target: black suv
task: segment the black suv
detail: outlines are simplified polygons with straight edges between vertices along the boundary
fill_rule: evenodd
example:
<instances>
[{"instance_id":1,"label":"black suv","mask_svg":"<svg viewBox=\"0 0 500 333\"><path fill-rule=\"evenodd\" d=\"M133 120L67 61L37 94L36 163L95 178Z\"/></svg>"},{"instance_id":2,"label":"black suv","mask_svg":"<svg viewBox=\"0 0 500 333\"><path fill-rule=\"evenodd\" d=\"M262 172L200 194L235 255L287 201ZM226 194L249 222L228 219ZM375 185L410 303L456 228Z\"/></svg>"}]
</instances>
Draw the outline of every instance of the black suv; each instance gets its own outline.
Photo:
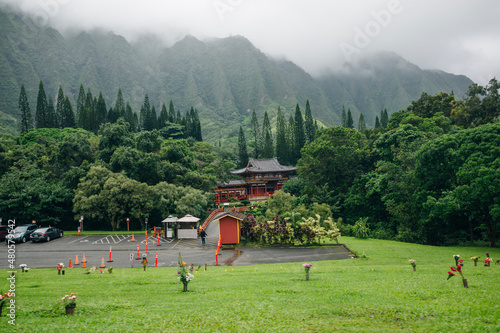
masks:
<instances>
[{"instance_id":1,"label":"black suv","mask_svg":"<svg viewBox=\"0 0 500 333\"><path fill-rule=\"evenodd\" d=\"M38 228L36 224L24 224L26 225L21 225L16 227L10 234L6 236L6 242L9 243L16 242L14 243L21 242L23 243L31 239L31 233Z\"/></svg>"}]
</instances>

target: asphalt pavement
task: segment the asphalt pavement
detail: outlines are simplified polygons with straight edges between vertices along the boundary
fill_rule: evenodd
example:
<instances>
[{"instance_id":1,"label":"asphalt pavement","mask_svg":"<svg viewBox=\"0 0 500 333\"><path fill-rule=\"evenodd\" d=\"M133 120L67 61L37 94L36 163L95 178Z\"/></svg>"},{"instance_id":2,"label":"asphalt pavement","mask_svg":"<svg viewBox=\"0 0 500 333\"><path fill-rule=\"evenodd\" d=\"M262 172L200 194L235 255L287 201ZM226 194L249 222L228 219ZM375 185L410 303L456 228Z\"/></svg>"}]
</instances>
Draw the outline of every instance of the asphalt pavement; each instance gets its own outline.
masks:
<instances>
[{"instance_id":1,"label":"asphalt pavement","mask_svg":"<svg viewBox=\"0 0 500 333\"><path fill-rule=\"evenodd\" d=\"M55 268L57 264L61 262L68 268L70 258L74 267L81 267L84 254L87 268L93 266L100 267L103 261L106 267L112 266L117 268L136 267L140 266L140 260L145 253L149 262L149 266L154 266L156 259L158 267L176 267L179 253L184 261L191 264L212 266L216 264L217 238L206 238L206 244L202 244L200 239L166 239L160 238L160 245L157 244L157 238L149 236L146 249L145 235L137 236L132 242L132 236L111 234L107 236L74 236L59 238L49 242L35 243L30 242L15 244L15 248L8 248L6 244L0 244L0 269L10 269L12 264L18 269L20 264L25 264L31 268ZM304 247L246 246L223 246L218 257L218 265L231 266L239 266L259 264L293 262L350 259L353 255L348 248L342 245ZM79 265L75 265L77 255Z\"/></svg>"}]
</instances>

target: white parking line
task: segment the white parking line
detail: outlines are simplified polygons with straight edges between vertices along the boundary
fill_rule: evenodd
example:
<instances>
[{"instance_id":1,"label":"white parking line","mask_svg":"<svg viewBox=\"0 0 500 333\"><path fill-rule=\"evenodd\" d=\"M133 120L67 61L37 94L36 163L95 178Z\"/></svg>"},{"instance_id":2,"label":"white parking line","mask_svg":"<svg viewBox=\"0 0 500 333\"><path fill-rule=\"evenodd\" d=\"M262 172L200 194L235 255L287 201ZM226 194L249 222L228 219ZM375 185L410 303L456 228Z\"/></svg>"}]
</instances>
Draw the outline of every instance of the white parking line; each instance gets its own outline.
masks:
<instances>
[{"instance_id":1,"label":"white parking line","mask_svg":"<svg viewBox=\"0 0 500 333\"><path fill-rule=\"evenodd\" d=\"M75 240L68 243L66 244L71 244L76 242L79 241L80 241L88 237L89 236L85 236L81 238L80 237L76 237L76 238Z\"/></svg>"}]
</instances>

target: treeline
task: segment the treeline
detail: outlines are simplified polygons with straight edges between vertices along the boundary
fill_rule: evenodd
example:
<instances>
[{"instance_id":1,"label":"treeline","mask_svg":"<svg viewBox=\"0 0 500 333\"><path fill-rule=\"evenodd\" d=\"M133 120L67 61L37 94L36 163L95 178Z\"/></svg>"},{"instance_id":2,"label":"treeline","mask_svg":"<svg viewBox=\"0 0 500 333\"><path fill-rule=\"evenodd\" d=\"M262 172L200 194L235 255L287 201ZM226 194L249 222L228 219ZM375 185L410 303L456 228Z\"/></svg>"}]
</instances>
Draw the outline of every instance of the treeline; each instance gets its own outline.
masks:
<instances>
[{"instance_id":1,"label":"treeline","mask_svg":"<svg viewBox=\"0 0 500 333\"><path fill-rule=\"evenodd\" d=\"M306 100L305 115L303 116L298 103L296 105L295 114L291 114L287 120L280 107L278 105L275 135L273 135L269 118L267 111L265 111L261 128L254 109L251 118L251 139L250 146L253 147L252 156L257 159L261 158L264 159L276 157L282 165L295 165L301 156L300 152L306 143L313 141L318 127L317 121L312 116L309 100ZM249 156L247 142L242 125L240 128L238 142L238 147L239 167L243 167L247 165Z\"/></svg>"},{"instance_id":2,"label":"treeline","mask_svg":"<svg viewBox=\"0 0 500 333\"><path fill-rule=\"evenodd\" d=\"M43 225L56 225L64 229L76 229L76 219L83 215L88 229L119 229L129 217L132 229L143 227L145 218L149 216L150 226L161 225L160 221L171 213L180 216L190 213L203 219L207 214L207 209L213 205L211 191L220 179L226 178L230 171L236 168L234 155L191 137L184 139L164 138L158 129L133 132L129 123L122 116L115 121L101 124L97 134L80 128L36 128L21 136L0 135L0 216L5 219L15 219L17 224L28 223L34 220Z\"/></svg>"},{"instance_id":3,"label":"treeline","mask_svg":"<svg viewBox=\"0 0 500 333\"><path fill-rule=\"evenodd\" d=\"M228 180L229 171L248 161L248 147L253 157L262 158L277 156L282 164L294 165L297 161L299 178L285 183L282 189L293 196L276 195L253 211L257 222L272 229L266 222L278 214L280 223L287 217L300 230L301 217L314 217L316 213L324 219L332 217L343 235L383 238L411 242L439 245L486 241L494 247L500 232L500 103L498 82L493 78L487 86L472 85L463 99L457 99L453 94L441 93L431 96L425 93L405 109L387 115L387 110L381 110L378 127L353 129L347 113L344 126L319 129L310 114L309 102L304 117L297 104L295 114L287 119L279 107L275 132L272 136L269 118L265 112L262 124L253 112L251 121L252 127L247 129L252 135L248 146L241 126L238 149L210 145L191 136L187 139L166 138L159 129L147 130L132 125L123 117L102 123L96 133L80 128L35 128L20 137L0 135L0 216L26 222L33 220L71 228L80 215L85 215L85 223L96 229L120 228L120 222L130 217L133 225L138 228L147 216L152 223L169 214L192 214L203 218L213 203L209 194L219 180ZM142 117L138 115L137 124L149 122L147 114L151 112L145 97Z\"/></svg>"},{"instance_id":4,"label":"treeline","mask_svg":"<svg viewBox=\"0 0 500 333\"><path fill-rule=\"evenodd\" d=\"M463 99L456 99L453 94L441 93L431 96L424 93L406 109L391 114L386 125L383 116L379 127L360 131L340 126L322 129L317 132L314 140L303 147L298 165L299 179L286 182L282 189L295 195L295 206L290 209L291 213L302 204L325 203L331 208L334 218L343 218L343 226L339 224L342 234L360 235L411 242L440 245L485 241L494 247L500 233L500 115L499 83L493 78L486 87L472 85Z\"/></svg>"},{"instance_id":5,"label":"treeline","mask_svg":"<svg viewBox=\"0 0 500 333\"><path fill-rule=\"evenodd\" d=\"M51 96L47 99L42 80L39 84L34 122L24 85L22 85L18 103L20 112L20 135L27 133L33 128L80 128L97 133L101 125L105 123L114 123L121 117L129 123L131 132L150 131L156 129L166 138L170 137L178 139L191 137L198 141L202 141L202 130L197 110L192 107L182 116L179 110L176 111L171 99L168 110L164 102L158 115L154 105L150 105L149 96L145 95L139 114L133 111L129 102L125 102L121 89L119 89L114 107L107 108L105 100L101 92L98 97L92 95L90 88L86 91L81 83L76 104L76 114L68 96L64 96L63 90L60 85L55 100Z\"/></svg>"}]
</instances>

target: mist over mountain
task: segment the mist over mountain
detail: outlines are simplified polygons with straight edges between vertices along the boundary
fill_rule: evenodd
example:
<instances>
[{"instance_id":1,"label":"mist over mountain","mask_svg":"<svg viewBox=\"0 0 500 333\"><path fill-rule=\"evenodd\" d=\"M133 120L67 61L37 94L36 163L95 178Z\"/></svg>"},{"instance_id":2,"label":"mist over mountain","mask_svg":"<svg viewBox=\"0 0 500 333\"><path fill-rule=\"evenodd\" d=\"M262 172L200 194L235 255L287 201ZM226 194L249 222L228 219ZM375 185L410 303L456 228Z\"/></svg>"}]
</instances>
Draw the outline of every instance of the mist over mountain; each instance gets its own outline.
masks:
<instances>
[{"instance_id":1,"label":"mist over mountain","mask_svg":"<svg viewBox=\"0 0 500 333\"><path fill-rule=\"evenodd\" d=\"M192 106L198 110L205 139L211 141L236 136L240 125L249 124L252 108L261 116L266 110L273 119L279 105L287 116L295 110L296 102L304 109L306 100L309 99L313 116L326 125L339 125L342 105L351 109L356 124L359 113L363 113L368 126L373 126L375 117L386 107L389 113L406 107L423 92L434 94L441 91L452 92L460 98L472 81L464 76L450 74L436 70L423 70L391 52L378 53L344 65L342 71L326 72L315 78L292 62L267 56L242 36L202 41L188 35L170 47L166 47L155 36L145 35L131 43L121 36L109 32L99 31L82 32L66 36L49 27L31 31L28 24L15 14L0 10L0 122L2 127L11 128L19 113L17 105L21 84L25 85L33 115L36 107L36 98L39 81L43 81L47 95L55 98L59 84L70 98L74 106L80 84L96 95L102 92L108 109L114 105L118 90L122 89L125 100L129 101L134 111L138 112L146 94L159 113L162 104L172 100L176 109L184 113Z\"/></svg>"}]
</instances>

